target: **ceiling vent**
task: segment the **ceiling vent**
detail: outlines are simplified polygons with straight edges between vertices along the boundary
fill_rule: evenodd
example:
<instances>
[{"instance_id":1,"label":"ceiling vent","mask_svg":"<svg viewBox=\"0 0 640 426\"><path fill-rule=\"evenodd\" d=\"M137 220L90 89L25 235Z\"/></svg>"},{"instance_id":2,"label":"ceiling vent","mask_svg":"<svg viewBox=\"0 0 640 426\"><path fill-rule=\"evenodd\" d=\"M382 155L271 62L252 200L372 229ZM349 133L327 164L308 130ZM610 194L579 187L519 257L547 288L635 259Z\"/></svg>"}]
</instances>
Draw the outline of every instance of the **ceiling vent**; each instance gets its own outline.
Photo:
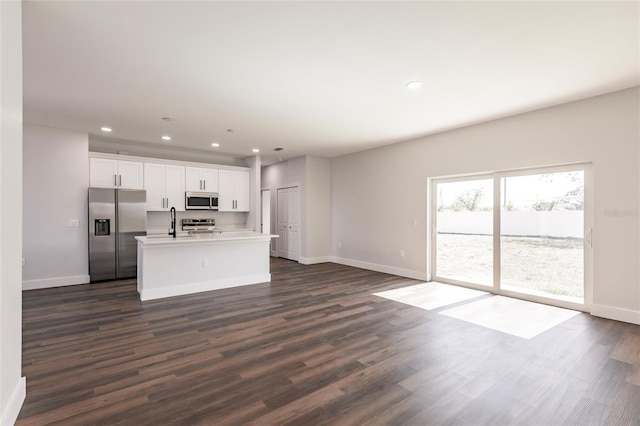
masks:
<instances>
[{"instance_id":1,"label":"ceiling vent","mask_svg":"<svg viewBox=\"0 0 640 426\"><path fill-rule=\"evenodd\" d=\"M277 148L272 149L275 151L281 151L285 149L281 147L277 147Z\"/></svg>"}]
</instances>

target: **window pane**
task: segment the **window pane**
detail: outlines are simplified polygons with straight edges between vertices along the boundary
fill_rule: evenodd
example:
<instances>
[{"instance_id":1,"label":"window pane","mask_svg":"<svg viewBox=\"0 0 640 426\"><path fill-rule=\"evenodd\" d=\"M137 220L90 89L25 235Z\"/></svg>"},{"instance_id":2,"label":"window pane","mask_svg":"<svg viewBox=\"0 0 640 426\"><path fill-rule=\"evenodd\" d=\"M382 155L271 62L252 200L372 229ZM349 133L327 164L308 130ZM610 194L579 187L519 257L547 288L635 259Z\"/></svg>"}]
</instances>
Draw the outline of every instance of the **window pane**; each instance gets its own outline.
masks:
<instances>
[{"instance_id":1,"label":"window pane","mask_svg":"<svg viewBox=\"0 0 640 426\"><path fill-rule=\"evenodd\" d=\"M584 171L573 171L501 178L501 288L509 290L583 303L584 275L583 231L584 227Z\"/></svg>"},{"instance_id":2,"label":"window pane","mask_svg":"<svg viewBox=\"0 0 640 426\"><path fill-rule=\"evenodd\" d=\"M493 179L475 179L462 181L440 183L436 184L437 209L436 222L437 226L436 245L436 276L459 281L492 286L493 280Z\"/></svg>"}]
</instances>

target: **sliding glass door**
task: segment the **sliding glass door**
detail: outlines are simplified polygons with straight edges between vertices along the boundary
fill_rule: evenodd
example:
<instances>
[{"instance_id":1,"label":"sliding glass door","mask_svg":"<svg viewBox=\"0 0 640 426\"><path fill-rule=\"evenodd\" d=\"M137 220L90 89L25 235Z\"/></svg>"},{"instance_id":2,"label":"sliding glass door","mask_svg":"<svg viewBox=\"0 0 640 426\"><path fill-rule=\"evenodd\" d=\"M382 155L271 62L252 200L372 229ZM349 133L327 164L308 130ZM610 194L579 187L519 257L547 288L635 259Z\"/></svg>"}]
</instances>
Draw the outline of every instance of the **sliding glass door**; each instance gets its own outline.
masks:
<instances>
[{"instance_id":1,"label":"sliding glass door","mask_svg":"<svg viewBox=\"0 0 640 426\"><path fill-rule=\"evenodd\" d=\"M584 303L584 170L566 171L507 176L501 178L500 250L501 256L500 280L501 288L505 290L567 300L579 303Z\"/></svg>"},{"instance_id":2,"label":"sliding glass door","mask_svg":"<svg viewBox=\"0 0 640 426\"><path fill-rule=\"evenodd\" d=\"M585 229L589 229L590 215L588 194L588 165L566 166L496 173L489 175L434 180L432 186L432 270L433 280L487 288L492 292L562 305L583 305L585 301L586 266L590 258L590 239L585 240Z\"/></svg>"},{"instance_id":3,"label":"sliding glass door","mask_svg":"<svg viewBox=\"0 0 640 426\"><path fill-rule=\"evenodd\" d=\"M489 176L469 179L459 179L438 181L436 189L437 204L436 263L438 276L452 281L471 283L486 286L493 286L493 178Z\"/></svg>"}]
</instances>

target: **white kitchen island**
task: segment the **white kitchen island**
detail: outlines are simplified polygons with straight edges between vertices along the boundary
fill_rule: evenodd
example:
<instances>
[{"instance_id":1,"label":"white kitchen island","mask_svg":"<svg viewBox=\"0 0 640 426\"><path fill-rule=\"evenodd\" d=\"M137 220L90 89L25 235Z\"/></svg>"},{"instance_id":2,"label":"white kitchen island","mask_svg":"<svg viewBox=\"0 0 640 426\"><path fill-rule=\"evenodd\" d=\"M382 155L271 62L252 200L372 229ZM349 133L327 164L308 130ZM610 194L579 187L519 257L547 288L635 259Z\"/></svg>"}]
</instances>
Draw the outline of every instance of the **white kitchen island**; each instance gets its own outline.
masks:
<instances>
[{"instance_id":1,"label":"white kitchen island","mask_svg":"<svg viewBox=\"0 0 640 426\"><path fill-rule=\"evenodd\" d=\"M251 232L225 232L210 234L180 235L175 238L168 236L145 236L135 237L138 241L137 289L142 301L238 286L271 281L269 255L270 240L278 236Z\"/></svg>"}]
</instances>

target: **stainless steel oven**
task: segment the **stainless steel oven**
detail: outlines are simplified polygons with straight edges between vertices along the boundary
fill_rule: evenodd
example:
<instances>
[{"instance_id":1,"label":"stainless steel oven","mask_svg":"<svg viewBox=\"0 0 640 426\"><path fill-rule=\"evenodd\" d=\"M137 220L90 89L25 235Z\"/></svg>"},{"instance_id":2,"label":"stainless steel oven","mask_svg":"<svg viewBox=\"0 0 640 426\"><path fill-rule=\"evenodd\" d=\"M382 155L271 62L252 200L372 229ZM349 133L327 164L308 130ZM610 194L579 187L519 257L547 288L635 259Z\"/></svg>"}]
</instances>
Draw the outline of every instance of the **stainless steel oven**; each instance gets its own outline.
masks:
<instances>
[{"instance_id":1,"label":"stainless steel oven","mask_svg":"<svg viewBox=\"0 0 640 426\"><path fill-rule=\"evenodd\" d=\"M200 192L185 192L185 210L218 210L218 193Z\"/></svg>"}]
</instances>

